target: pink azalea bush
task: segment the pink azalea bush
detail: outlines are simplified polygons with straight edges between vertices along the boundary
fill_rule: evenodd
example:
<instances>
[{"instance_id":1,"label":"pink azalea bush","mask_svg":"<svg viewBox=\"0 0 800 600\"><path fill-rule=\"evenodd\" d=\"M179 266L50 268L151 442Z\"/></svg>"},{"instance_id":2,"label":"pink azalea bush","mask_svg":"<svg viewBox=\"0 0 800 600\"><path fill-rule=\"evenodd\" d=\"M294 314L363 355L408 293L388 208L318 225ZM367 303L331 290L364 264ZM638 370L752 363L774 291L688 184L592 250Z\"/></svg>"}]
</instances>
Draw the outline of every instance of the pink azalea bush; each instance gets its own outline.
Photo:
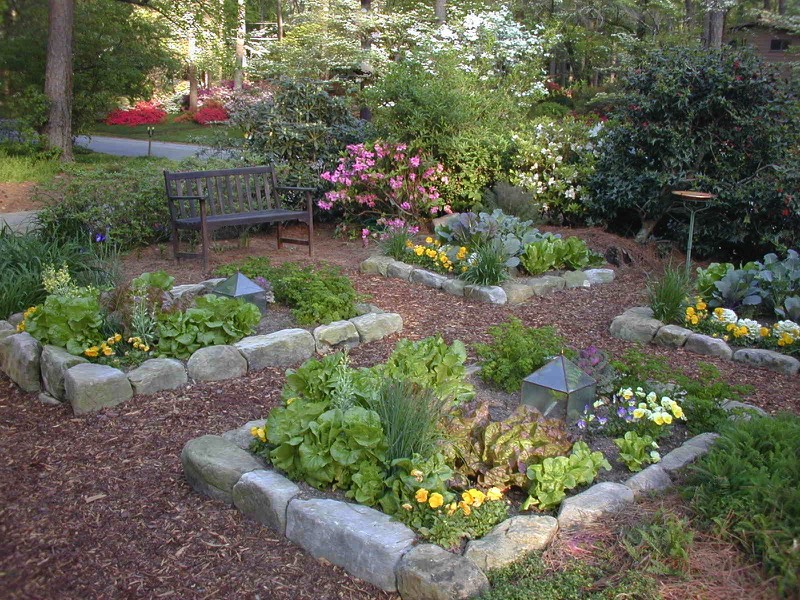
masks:
<instances>
[{"instance_id":1,"label":"pink azalea bush","mask_svg":"<svg viewBox=\"0 0 800 600\"><path fill-rule=\"evenodd\" d=\"M132 126L156 124L163 121L167 113L160 106L150 102L139 102L133 108L127 109L120 109L112 111L107 117L105 122L109 125L119 125Z\"/></svg>"},{"instance_id":2,"label":"pink azalea bush","mask_svg":"<svg viewBox=\"0 0 800 600\"><path fill-rule=\"evenodd\" d=\"M448 179L442 164L433 161L419 149L410 149L407 145L377 141L367 144L355 144L347 146L347 155L341 158L335 170L322 173L321 178L335 185L335 190L327 191L324 199L317 203L322 210L330 210L338 205L348 217L359 218L370 216L401 215L412 220L434 217L441 213L452 212L441 196L438 188L439 184L447 184Z\"/></svg>"}]
</instances>

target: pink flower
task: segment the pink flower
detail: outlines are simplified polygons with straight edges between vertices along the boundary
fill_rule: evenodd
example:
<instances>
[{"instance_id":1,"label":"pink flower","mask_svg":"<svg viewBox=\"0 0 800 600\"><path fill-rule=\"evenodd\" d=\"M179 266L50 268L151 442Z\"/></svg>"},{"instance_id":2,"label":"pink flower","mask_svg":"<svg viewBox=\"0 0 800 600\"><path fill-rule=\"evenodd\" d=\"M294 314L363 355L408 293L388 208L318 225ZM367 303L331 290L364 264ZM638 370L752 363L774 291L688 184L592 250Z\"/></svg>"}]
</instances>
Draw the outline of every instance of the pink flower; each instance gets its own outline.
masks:
<instances>
[{"instance_id":1,"label":"pink flower","mask_svg":"<svg viewBox=\"0 0 800 600\"><path fill-rule=\"evenodd\" d=\"M319 176L323 179L330 182L332 181L332 174L329 172L327 171L323 173Z\"/></svg>"},{"instance_id":2,"label":"pink flower","mask_svg":"<svg viewBox=\"0 0 800 600\"><path fill-rule=\"evenodd\" d=\"M415 181L416 179L416 174L414 173L409 173L408 178L410 179L408 180Z\"/></svg>"},{"instance_id":3,"label":"pink flower","mask_svg":"<svg viewBox=\"0 0 800 600\"><path fill-rule=\"evenodd\" d=\"M361 231L361 235L362 239L363 239L367 238L370 234L370 230L367 228L363 228Z\"/></svg>"},{"instance_id":4,"label":"pink flower","mask_svg":"<svg viewBox=\"0 0 800 600\"><path fill-rule=\"evenodd\" d=\"M439 213L439 208L436 206L434 206L430 208L430 213L434 215Z\"/></svg>"},{"instance_id":5,"label":"pink flower","mask_svg":"<svg viewBox=\"0 0 800 600\"><path fill-rule=\"evenodd\" d=\"M392 177L390 180L390 187L395 190L400 188L404 185L403 184L401 177L397 176L398 177Z\"/></svg>"},{"instance_id":6,"label":"pink flower","mask_svg":"<svg viewBox=\"0 0 800 600\"><path fill-rule=\"evenodd\" d=\"M411 206L409 202L405 201L400 204L400 208L405 211L409 211L411 208Z\"/></svg>"},{"instance_id":7,"label":"pink flower","mask_svg":"<svg viewBox=\"0 0 800 600\"><path fill-rule=\"evenodd\" d=\"M317 202L319 208L323 210L329 210L332 208L332 204L328 202L321 200Z\"/></svg>"},{"instance_id":8,"label":"pink flower","mask_svg":"<svg viewBox=\"0 0 800 600\"><path fill-rule=\"evenodd\" d=\"M435 168L428 168L423 174L423 178L427 179L433 176L435 172Z\"/></svg>"},{"instance_id":9,"label":"pink flower","mask_svg":"<svg viewBox=\"0 0 800 600\"><path fill-rule=\"evenodd\" d=\"M452 209L450 205L445 205L443 209L446 214L448 214L448 215L453 213Z\"/></svg>"},{"instance_id":10,"label":"pink flower","mask_svg":"<svg viewBox=\"0 0 800 600\"><path fill-rule=\"evenodd\" d=\"M447 184L449 183L449 179L446 175L441 178L442 183L446 185Z\"/></svg>"},{"instance_id":11,"label":"pink flower","mask_svg":"<svg viewBox=\"0 0 800 600\"><path fill-rule=\"evenodd\" d=\"M409 161L412 167L419 167L421 161L419 156L414 156Z\"/></svg>"}]
</instances>

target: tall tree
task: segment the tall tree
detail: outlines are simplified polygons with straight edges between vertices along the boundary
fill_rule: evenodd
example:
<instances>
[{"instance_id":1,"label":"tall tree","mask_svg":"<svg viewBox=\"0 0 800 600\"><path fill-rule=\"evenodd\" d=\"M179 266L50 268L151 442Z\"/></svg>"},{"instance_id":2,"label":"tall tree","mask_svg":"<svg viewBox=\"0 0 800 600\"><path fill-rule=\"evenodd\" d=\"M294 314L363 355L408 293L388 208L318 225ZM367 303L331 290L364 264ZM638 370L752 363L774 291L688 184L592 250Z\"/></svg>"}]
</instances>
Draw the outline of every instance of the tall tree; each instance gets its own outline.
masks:
<instances>
[{"instance_id":1,"label":"tall tree","mask_svg":"<svg viewBox=\"0 0 800 600\"><path fill-rule=\"evenodd\" d=\"M435 16L438 23L442 24L446 23L447 19L447 11L446 0L435 0Z\"/></svg>"},{"instance_id":2,"label":"tall tree","mask_svg":"<svg viewBox=\"0 0 800 600\"><path fill-rule=\"evenodd\" d=\"M67 162L74 160L72 150L72 86L73 68L72 64L73 46L73 29L75 5L74 0L49 0L49 27L44 91L49 103L48 120L45 132L49 147L61 150L61 160Z\"/></svg>"},{"instance_id":3,"label":"tall tree","mask_svg":"<svg viewBox=\"0 0 800 600\"><path fill-rule=\"evenodd\" d=\"M243 84L245 61L245 40L247 32L246 29L246 0L237 0L237 33L235 41L235 57L234 90L241 90Z\"/></svg>"}]
</instances>

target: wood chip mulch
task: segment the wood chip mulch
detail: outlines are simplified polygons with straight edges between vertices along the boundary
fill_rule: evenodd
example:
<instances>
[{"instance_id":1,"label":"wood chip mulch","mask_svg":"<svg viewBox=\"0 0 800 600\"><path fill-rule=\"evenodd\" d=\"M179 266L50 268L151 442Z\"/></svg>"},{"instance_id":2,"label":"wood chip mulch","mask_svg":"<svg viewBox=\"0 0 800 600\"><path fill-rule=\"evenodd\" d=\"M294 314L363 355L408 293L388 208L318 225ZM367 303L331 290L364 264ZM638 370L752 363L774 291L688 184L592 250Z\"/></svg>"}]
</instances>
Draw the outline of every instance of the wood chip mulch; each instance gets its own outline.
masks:
<instances>
[{"instance_id":1,"label":"wood chip mulch","mask_svg":"<svg viewBox=\"0 0 800 600\"><path fill-rule=\"evenodd\" d=\"M315 560L304 551L229 508L193 493L183 477L178 454L190 438L209 433L218 434L264 415L276 403L284 377L281 371L268 369L234 381L190 386L174 392L135 398L121 406L81 418L73 417L70 408L42 406L35 394L23 394L4 376L0 376L0 597L10 599L168 598L339 599L396 598L352 577L332 565ZM468 343L487 339L486 328L514 314L530 325L554 324L573 345L596 345L617 354L633 345L608 336L609 322L625 308L641 304L645 272L658 269L658 261L630 242L596 230L582 232L596 251L613 244L628 250L636 260L620 270L614 283L589 289L567 290L514 307L491 307L397 280L359 274L358 262L370 253L359 243L333 239L324 228L318 235L317 258L344 266L360 293L371 296L371 302L404 316L404 337L420 338L436 333ZM703 357L704 361L714 363L731 382L755 386L748 400L772 412L784 410L800 411L800 380ZM181 283L201 280L204 274L194 260L175 266L156 246L126 260L129 275L166 267ZM274 250L274 237L256 236L249 248L215 254L213 260L217 264L252 254L268 254L280 260L304 260L301 249ZM386 359L399 335L355 349L351 357L358 366ZM698 356L647 346L647 352L665 357L673 365L695 370Z\"/></svg>"}]
</instances>

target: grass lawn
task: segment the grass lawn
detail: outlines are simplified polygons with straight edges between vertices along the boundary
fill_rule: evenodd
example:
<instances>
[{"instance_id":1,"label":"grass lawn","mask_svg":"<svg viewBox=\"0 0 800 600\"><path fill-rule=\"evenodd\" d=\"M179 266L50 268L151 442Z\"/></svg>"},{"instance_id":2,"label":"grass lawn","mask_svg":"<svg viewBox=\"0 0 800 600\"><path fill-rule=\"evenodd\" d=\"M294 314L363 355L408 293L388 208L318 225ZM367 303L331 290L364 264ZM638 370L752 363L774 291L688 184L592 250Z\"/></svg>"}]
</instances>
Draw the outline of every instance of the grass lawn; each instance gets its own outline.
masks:
<instances>
[{"instance_id":1,"label":"grass lawn","mask_svg":"<svg viewBox=\"0 0 800 600\"><path fill-rule=\"evenodd\" d=\"M192 121L174 122L175 115L168 115L163 123L155 125L154 141L186 143L207 143L218 137L223 131L233 136L241 135L241 131L237 128L220 125L212 125L202 126ZM94 125L88 135L101 135L143 140L148 140L147 125L132 126L118 125L108 125L102 122Z\"/></svg>"}]
</instances>

